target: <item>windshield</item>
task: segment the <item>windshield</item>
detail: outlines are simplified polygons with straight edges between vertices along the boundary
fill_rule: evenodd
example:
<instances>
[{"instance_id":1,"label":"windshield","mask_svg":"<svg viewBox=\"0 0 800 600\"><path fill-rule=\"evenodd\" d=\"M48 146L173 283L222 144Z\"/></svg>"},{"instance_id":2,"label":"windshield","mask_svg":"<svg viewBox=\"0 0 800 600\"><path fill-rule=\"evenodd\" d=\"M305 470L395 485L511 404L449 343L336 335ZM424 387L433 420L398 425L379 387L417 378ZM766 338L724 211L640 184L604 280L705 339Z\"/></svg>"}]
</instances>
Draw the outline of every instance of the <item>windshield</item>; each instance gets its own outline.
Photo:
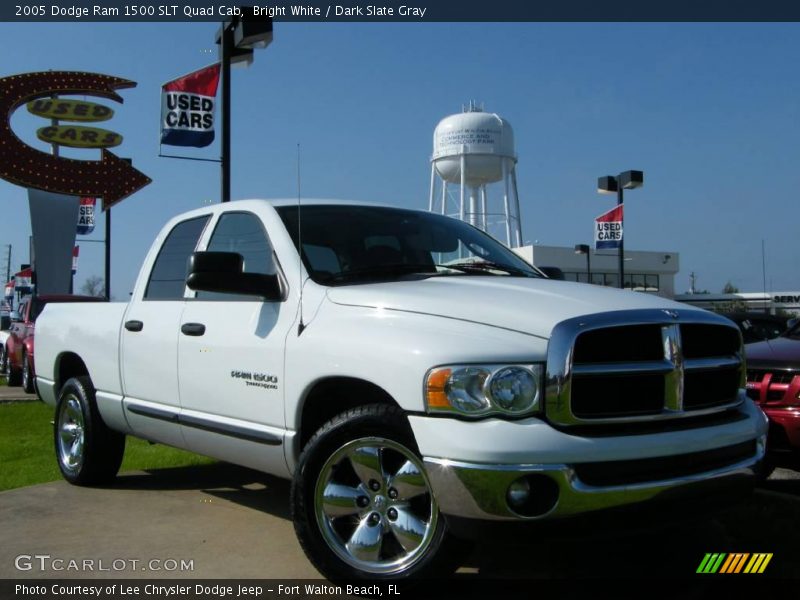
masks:
<instances>
[{"instance_id":1,"label":"windshield","mask_svg":"<svg viewBox=\"0 0 800 600\"><path fill-rule=\"evenodd\" d=\"M315 282L327 285L394 279L411 276L468 275L488 275L522 277L543 277L539 272L507 248L483 232L459 220L436 214L395 208L351 205L303 205L302 210L302 260L311 277ZM276 208L294 242L298 245L298 206L285 206Z\"/></svg>"},{"instance_id":2,"label":"windshield","mask_svg":"<svg viewBox=\"0 0 800 600\"><path fill-rule=\"evenodd\" d=\"M785 337L792 338L790 339L800 340L800 320L796 320L793 324L790 320L790 325L787 331L782 335Z\"/></svg>"}]
</instances>

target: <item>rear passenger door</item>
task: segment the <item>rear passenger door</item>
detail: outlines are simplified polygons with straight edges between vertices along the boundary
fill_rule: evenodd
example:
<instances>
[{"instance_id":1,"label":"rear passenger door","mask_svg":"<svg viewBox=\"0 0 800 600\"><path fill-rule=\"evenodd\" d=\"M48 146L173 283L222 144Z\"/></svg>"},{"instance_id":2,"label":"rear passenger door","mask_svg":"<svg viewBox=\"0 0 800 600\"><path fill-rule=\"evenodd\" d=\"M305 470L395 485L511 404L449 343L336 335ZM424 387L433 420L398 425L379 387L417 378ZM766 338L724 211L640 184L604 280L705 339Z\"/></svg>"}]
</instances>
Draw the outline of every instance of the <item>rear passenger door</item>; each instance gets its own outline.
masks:
<instances>
[{"instance_id":1,"label":"rear passenger door","mask_svg":"<svg viewBox=\"0 0 800 600\"><path fill-rule=\"evenodd\" d=\"M188 258L195 249L209 218L205 215L180 222L173 227L166 237L153 264L145 290L137 288L125 316L121 336L121 363L125 416L130 426L138 436L180 447L185 446L177 421L180 408L178 378L178 340L180 333L180 319L185 306L185 281Z\"/></svg>"}]
</instances>

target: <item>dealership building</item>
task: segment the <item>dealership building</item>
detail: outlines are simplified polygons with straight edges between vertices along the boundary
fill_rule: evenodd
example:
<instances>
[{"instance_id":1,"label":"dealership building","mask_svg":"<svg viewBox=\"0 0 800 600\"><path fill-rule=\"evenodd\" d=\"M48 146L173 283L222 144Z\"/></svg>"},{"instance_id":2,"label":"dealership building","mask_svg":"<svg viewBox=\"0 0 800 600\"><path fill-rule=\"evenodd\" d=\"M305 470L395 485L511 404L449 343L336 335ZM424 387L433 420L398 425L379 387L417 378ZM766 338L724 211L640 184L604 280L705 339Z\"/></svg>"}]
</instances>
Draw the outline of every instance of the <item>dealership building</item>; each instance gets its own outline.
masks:
<instances>
[{"instance_id":1,"label":"dealership building","mask_svg":"<svg viewBox=\"0 0 800 600\"><path fill-rule=\"evenodd\" d=\"M682 294L675 296L675 300L710 310L721 311L748 311L765 312L773 314L781 312L790 313L800 316L800 291L775 291L773 292L747 292L724 294Z\"/></svg>"},{"instance_id":2,"label":"dealership building","mask_svg":"<svg viewBox=\"0 0 800 600\"><path fill-rule=\"evenodd\" d=\"M619 287L619 259L616 251L597 251L590 249L588 254L580 254L572 247L529 245L513 249L525 260L540 267L557 267L563 271L565 279L571 281L585 282L612 287ZM679 253L670 251L665 252L625 250L624 270L625 288L653 294L670 299L675 297L674 277L679 270Z\"/></svg>"}]
</instances>

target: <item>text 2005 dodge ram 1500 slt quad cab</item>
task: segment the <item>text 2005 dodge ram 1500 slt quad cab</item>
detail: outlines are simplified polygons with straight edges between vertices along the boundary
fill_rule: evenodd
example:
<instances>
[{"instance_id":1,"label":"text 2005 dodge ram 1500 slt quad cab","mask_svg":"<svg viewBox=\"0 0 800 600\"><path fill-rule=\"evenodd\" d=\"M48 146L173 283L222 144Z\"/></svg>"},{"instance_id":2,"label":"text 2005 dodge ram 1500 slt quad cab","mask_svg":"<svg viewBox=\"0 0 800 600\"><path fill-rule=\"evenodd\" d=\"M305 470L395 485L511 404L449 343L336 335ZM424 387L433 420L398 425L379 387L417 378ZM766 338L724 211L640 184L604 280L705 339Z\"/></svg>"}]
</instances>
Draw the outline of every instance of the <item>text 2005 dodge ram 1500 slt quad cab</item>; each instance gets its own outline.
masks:
<instances>
[{"instance_id":1,"label":"text 2005 dodge ram 1500 slt quad cab","mask_svg":"<svg viewBox=\"0 0 800 600\"><path fill-rule=\"evenodd\" d=\"M766 418L745 394L741 337L733 323L704 311L648 295L548 279L494 239L461 221L430 213L357 203L247 200L198 209L170 220L153 244L128 303L47 306L37 330L38 387L44 400L55 407L55 449L65 479L80 485L110 480L119 468L126 434L174 446L292 479L291 503L296 532L308 557L323 575L333 579L395 580L422 577L454 567L453 523L549 521L708 488L708 484L753 479L765 451Z\"/></svg>"}]
</instances>

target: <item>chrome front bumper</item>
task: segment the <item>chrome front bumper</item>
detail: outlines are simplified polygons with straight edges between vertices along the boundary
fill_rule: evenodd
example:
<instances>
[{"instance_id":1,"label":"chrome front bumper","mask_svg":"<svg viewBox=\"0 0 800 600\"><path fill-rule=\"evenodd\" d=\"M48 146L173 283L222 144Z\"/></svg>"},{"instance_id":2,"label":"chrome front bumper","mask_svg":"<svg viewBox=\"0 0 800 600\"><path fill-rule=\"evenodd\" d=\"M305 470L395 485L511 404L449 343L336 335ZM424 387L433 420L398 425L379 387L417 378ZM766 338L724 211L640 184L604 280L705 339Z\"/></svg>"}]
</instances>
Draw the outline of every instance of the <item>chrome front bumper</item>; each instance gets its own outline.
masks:
<instances>
[{"instance_id":1,"label":"chrome front bumper","mask_svg":"<svg viewBox=\"0 0 800 600\"><path fill-rule=\"evenodd\" d=\"M453 461L439 458L423 458L427 473L440 509L444 514L463 518L498 521L533 521L568 516L644 502L669 492L678 491L682 488L689 490L693 485L739 479L755 479L765 452L766 436L760 436L756 442L756 450L752 457L723 468L675 478L632 484L600 487L588 485L580 480L574 468L565 464L514 464L492 465ZM552 479L558 487L558 499L549 511L537 516L522 516L511 509L506 499L509 484L526 475L544 475Z\"/></svg>"}]
</instances>

